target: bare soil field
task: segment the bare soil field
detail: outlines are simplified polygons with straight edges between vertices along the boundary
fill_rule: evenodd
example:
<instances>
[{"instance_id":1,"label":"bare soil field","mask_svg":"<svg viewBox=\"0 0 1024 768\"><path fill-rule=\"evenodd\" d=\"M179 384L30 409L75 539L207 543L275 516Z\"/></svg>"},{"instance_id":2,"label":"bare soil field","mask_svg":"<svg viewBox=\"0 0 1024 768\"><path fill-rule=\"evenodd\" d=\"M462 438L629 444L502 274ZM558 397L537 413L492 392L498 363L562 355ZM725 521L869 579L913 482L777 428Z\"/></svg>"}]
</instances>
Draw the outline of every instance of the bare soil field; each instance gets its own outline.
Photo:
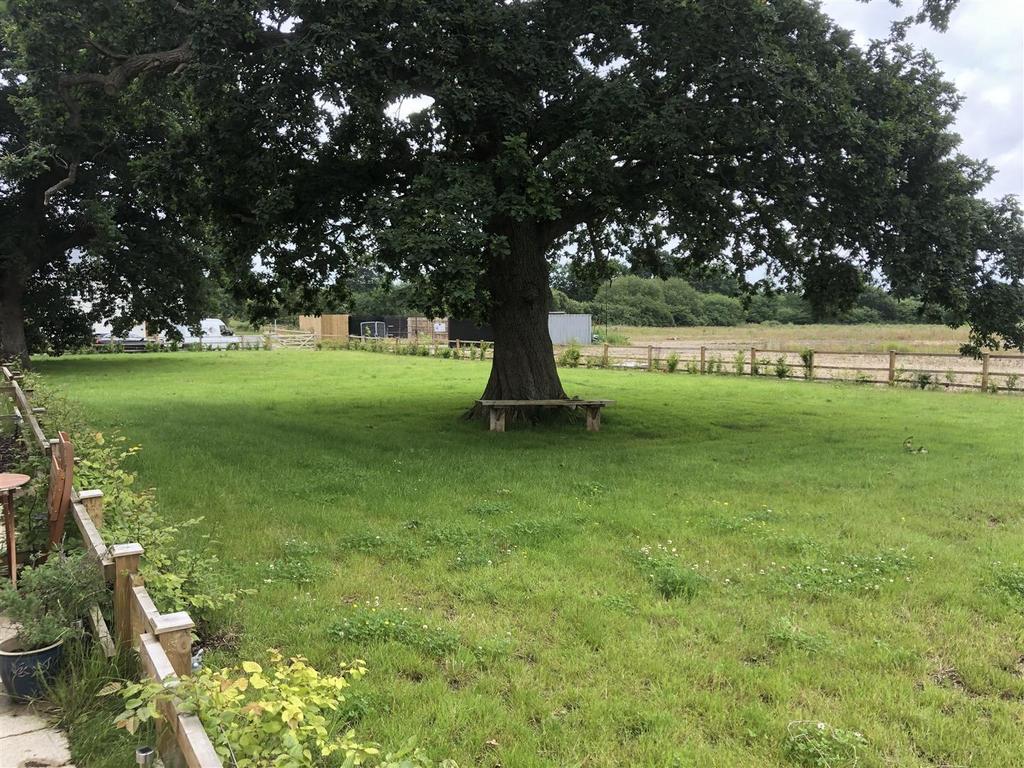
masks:
<instances>
[{"instance_id":1,"label":"bare soil field","mask_svg":"<svg viewBox=\"0 0 1024 768\"><path fill-rule=\"evenodd\" d=\"M739 348L753 345L762 348L799 351L808 347L818 351L887 352L892 349L898 352L920 352L957 353L960 345L968 340L967 328L955 329L939 325L909 324L872 324L856 325L816 324L810 325L748 324L741 326L726 327L708 326L680 327L655 327L609 326L608 331L628 338L631 344L643 345L674 341L685 341L710 346L718 344ZM595 327L595 331L605 331L605 326Z\"/></svg>"}]
</instances>

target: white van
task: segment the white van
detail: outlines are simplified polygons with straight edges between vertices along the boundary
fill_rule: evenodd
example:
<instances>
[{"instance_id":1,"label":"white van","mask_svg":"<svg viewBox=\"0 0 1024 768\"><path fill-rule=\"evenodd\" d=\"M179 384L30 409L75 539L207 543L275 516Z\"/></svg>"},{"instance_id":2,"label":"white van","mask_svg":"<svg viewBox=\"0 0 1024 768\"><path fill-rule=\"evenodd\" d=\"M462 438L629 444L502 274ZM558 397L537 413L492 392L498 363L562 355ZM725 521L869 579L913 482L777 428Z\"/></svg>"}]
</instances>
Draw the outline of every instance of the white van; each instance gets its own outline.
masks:
<instances>
[{"instance_id":1,"label":"white van","mask_svg":"<svg viewBox=\"0 0 1024 768\"><path fill-rule=\"evenodd\" d=\"M216 348L223 349L231 345L241 345L242 339L237 335L218 318L206 318L200 321L200 331L198 335L194 334L188 326L176 325L175 328L182 334L182 345L201 345L205 348ZM169 343L165 334L161 334L164 343Z\"/></svg>"}]
</instances>

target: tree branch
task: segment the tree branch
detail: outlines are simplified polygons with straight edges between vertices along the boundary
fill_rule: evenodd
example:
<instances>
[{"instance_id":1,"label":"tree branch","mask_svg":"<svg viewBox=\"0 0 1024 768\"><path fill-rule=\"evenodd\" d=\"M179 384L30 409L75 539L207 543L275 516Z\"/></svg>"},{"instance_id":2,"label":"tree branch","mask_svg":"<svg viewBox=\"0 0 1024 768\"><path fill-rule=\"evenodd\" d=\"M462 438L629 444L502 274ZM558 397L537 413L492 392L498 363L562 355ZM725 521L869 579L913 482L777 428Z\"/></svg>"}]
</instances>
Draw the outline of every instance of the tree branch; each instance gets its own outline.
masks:
<instances>
[{"instance_id":1,"label":"tree branch","mask_svg":"<svg viewBox=\"0 0 1024 768\"><path fill-rule=\"evenodd\" d=\"M112 50L103 44L91 37L86 43L103 55L113 59L123 60L129 57L125 54L119 53Z\"/></svg>"},{"instance_id":2,"label":"tree branch","mask_svg":"<svg viewBox=\"0 0 1024 768\"><path fill-rule=\"evenodd\" d=\"M46 189L43 196L43 201L44 205L48 204L52 197L62 190L74 184L77 178L79 163L77 159L69 163L67 176Z\"/></svg>"},{"instance_id":3,"label":"tree branch","mask_svg":"<svg viewBox=\"0 0 1024 768\"><path fill-rule=\"evenodd\" d=\"M108 93L112 94L122 89L137 77L148 72L169 69L175 69L191 60L193 53L190 41L186 41L174 49L126 56L107 73L79 73L63 75L60 79L60 86L66 93L71 87L82 86L90 86L101 87Z\"/></svg>"},{"instance_id":4,"label":"tree branch","mask_svg":"<svg viewBox=\"0 0 1024 768\"><path fill-rule=\"evenodd\" d=\"M59 78L57 88L68 110L68 126L75 131L81 128L81 104L73 89L79 87L94 87L103 89L105 93L112 95L123 89L136 78L151 72L169 71L174 75L179 73L194 59L194 52L189 38L173 49L128 55L117 53L91 38L87 43L104 55L119 62L107 72L66 73ZM237 41L240 50L251 51L272 48L290 43L304 34L304 25L300 23L290 32L261 28L256 31L256 43L248 43L243 39ZM44 205L58 192L75 183L80 159L75 155L69 164L67 176L46 190L44 197ZM174 10L187 16L194 17L198 15L193 9L176 0L172 0Z\"/></svg>"}]
</instances>

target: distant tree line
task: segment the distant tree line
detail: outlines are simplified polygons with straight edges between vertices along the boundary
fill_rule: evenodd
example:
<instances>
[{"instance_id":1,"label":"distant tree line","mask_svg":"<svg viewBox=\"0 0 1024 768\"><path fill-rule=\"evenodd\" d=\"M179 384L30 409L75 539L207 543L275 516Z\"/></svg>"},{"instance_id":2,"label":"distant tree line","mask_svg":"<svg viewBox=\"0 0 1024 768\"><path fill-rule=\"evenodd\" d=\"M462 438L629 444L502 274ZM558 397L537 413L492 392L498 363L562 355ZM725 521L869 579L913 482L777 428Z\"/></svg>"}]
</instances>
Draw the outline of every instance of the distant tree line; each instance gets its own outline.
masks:
<instances>
[{"instance_id":1,"label":"distant tree line","mask_svg":"<svg viewBox=\"0 0 1024 768\"><path fill-rule=\"evenodd\" d=\"M555 269L551 308L555 311L593 314L595 322L619 325L654 326L731 326L748 323L808 324L822 322L855 324L870 323L918 323L941 324L946 320L940 311L926 309L918 299L895 299L880 287L865 285L849 309L829 312L817 311L798 289L782 290L771 293L749 293L731 276L715 273L694 276L689 279L676 276L665 278L623 273L600 282L590 290L573 284L564 270ZM405 316L419 314L413 286L366 274L349 281L346 300L325 308L324 312L345 312L357 315L380 316Z\"/></svg>"},{"instance_id":2,"label":"distant tree line","mask_svg":"<svg viewBox=\"0 0 1024 768\"><path fill-rule=\"evenodd\" d=\"M799 291L793 290L750 294L730 279L717 276L689 281L680 277L659 278L634 275L620 275L600 284L589 298L573 297L564 289L573 287L565 282L552 288L553 308L557 311L591 313L597 323L644 326L731 326L747 323L774 322L788 324L805 324L822 322L855 324L872 323L924 323L941 324L947 320L940 311L928 310L916 299L896 299L876 286L865 286L848 309L828 312L817 310Z\"/></svg>"}]
</instances>

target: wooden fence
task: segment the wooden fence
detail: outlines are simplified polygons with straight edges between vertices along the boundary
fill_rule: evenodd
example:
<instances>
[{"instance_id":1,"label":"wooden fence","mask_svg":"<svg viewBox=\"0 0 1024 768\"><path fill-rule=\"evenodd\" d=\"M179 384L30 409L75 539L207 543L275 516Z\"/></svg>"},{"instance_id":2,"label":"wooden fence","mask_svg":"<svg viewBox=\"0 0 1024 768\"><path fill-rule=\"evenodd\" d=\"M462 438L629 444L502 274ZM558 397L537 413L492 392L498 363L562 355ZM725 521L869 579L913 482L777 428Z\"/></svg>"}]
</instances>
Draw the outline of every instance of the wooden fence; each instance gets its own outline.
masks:
<instances>
[{"instance_id":1,"label":"wooden fence","mask_svg":"<svg viewBox=\"0 0 1024 768\"><path fill-rule=\"evenodd\" d=\"M851 381L856 383L898 385L926 388L979 389L989 391L1021 391L1024 384L1024 355L985 353L978 359L953 354L889 351L884 353L813 350L764 349L757 347L694 345L683 342L669 346L630 346L592 345L580 348L581 363L621 369L677 370L700 374L720 373L822 381ZM563 348L555 351L556 357L562 353Z\"/></svg>"},{"instance_id":2,"label":"wooden fence","mask_svg":"<svg viewBox=\"0 0 1024 768\"><path fill-rule=\"evenodd\" d=\"M88 612L94 638L109 658L122 648L133 648L138 652L144 674L153 680L174 683L177 677L191 673L193 620L186 612L164 614L157 609L144 585L139 569L143 547L137 543L107 545L103 538L103 493L98 490L78 490L73 488L66 513L73 518L81 535L85 550L95 558L107 581L113 588L114 630L113 638L97 605ZM161 703L162 722L158 727L158 750L167 768L221 768L222 764L200 721L196 716L181 712L175 700ZM33 445L48 456L59 440L47 440L37 416L44 410L30 407L27 394L20 385L21 376L3 367L3 386L12 399L21 423L31 432Z\"/></svg>"},{"instance_id":3,"label":"wooden fence","mask_svg":"<svg viewBox=\"0 0 1024 768\"><path fill-rule=\"evenodd\" d=\"M606 344L577 346L579 366L632 370L670 370L700 374L756 375L819 381L850 381L859 383L926 388L977 389L988 391L1024 392L1024 355L984 353L979 359L952 354L887 351L882 353L820 350L784 350L711 343L703 345L674 341L671 345L617 346ZM383 352L408 353L413 346L435 357L446 347L448 356L485 358L495 348L492 342L454 340L441 345L390 338L348 336L337 339L343 346L368 345ZM556 345L554 352L556 359L562 358L568 347Z\"/></svg>"},{"instance_id":4,"label":"wooden fence","mask_svg":"<svg viewBox=\"0 0 1024 768\"><path fill-rule=\"evenodd\" d=\"M275 328L266 334L267 345L273 348L278 347L301 348L311 349L315 348L318 336L314 331L308 330L298 330Z\"/></svg>"}]
</instances>

